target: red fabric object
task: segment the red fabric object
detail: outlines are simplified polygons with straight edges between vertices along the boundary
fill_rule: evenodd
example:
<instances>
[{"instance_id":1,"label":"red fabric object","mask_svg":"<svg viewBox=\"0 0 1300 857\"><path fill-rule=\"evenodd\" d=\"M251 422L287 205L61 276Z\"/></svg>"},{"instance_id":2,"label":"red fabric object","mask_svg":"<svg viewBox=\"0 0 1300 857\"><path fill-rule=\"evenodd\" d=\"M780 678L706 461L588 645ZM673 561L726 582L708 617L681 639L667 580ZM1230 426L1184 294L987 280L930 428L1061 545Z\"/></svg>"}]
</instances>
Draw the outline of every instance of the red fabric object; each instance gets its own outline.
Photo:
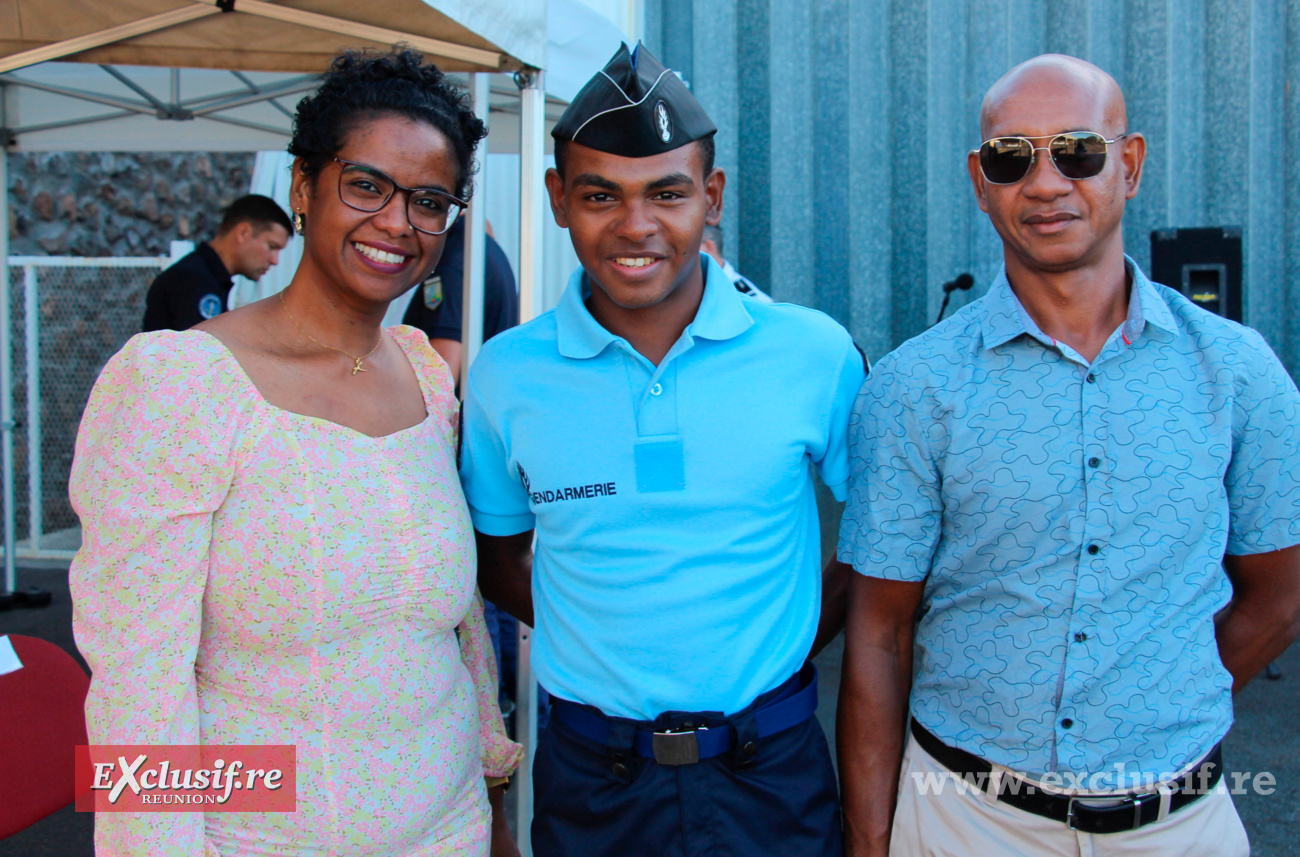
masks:
<instances>
[{"instance_id":1,"label":"red fabric object","mask_svg":"<svg viewBox=\"0 0 1300 857\"><path fill-rule=\"evenodd\" d=\"M0 780L0 840L31 825L74 801L74 772L75 746L88 744L84 708L90 679L73 657L54 644L34 637L8 635L23 668L0 676L0 767L5 771Z\"/></svg>"}]
</instances>

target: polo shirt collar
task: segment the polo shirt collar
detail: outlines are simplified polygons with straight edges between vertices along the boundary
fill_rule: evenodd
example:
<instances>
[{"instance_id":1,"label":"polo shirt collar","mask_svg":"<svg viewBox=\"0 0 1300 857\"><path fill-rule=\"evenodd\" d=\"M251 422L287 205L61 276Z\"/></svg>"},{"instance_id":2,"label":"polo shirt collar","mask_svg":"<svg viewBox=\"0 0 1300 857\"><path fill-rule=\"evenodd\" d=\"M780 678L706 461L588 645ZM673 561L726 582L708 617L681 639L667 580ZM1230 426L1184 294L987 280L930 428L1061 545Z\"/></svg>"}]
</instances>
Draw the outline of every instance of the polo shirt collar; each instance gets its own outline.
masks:
<instances>
[{"instance_id":1,"label":"polo shirt collar","mask_svg":"<svg viewBox=\"0 0 1300 857\"><path fill-rule=\"evenodd\" d=\"M745 304L746 299L735 287L731 280L713 258L702 251L701 258L705 273L705 288L701 304L693 321L687 328L686 332L694 337L720 341L736 337L753 325L754 321Z\"/></svg>"},{"instance_id":2,"label":"polo shirt collar","mask_svg":"<svg viewBox=\"0 0 1300 857\"><path fill-rule=\"evenodd\" d=\"M1045 344L1054 344L1054 340L1042 331L1024 308L1012 289L1003 266L984 299L984 312L981 321L983 349L995 348L1023 334L1027 334ZM1126 338L1134 342L1149 323L1167 332L1176 330L1172 313L1154 285L1133 260L1125 255L1125 265L1132 284L1126 319L1124 325Z\"/></svg>"},{"instance_id":3,"label":"polo shirt collar","mask_svg":"<svg viewBox=\"0 0 1300 857\"><path fill-rule=\"evenodd\" d=\"M726 341L739 335L755 323L743 303L746 299L735 289L716 262L708 254L700 253L704 268L705 286L700 306L693 321L686 327L685 336ZM597 322L586 307L585 301L591 294L581 266L573 274L555 310L558 350L562 356L577 359L587 359L597 356L610 344L620 339Z\"/></svg>"}]
</instances>

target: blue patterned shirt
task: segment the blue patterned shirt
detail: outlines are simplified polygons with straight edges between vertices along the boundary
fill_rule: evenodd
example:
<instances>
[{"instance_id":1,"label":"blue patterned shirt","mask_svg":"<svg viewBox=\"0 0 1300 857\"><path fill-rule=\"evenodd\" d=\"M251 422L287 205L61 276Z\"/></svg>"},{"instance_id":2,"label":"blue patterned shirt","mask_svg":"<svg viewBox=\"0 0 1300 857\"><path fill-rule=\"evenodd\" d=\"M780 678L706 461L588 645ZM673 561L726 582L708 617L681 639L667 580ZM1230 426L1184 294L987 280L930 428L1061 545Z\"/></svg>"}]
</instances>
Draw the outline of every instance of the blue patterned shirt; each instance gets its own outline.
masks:
<instances>
[{"instance_id":1,"label":"blue patterned shirt","mask_svg":"<svg viewBox=\"0 0 1300 857\"><path fill-rule=\"evenodd\" d=\"M1218 655L1213 616L1232 596L1222 557L1278 550L1300 543L1300 393L1259 333L1202 310L1172 289L1152 284L1129 259L1132 284L1128 315L1092 363L1042 332L1021 306L1003 272L985 296L879 361L859 394L850 428L852 479L839 548L839 557L870 577L925 582L922 616L916 629L911 714L944 742L1029 775L1089 775L1092 790L1129 787L1133 778L1171 774L1197 760L1227 733L1232 721L1231 680Z\"/></svg>"}]
</instances>

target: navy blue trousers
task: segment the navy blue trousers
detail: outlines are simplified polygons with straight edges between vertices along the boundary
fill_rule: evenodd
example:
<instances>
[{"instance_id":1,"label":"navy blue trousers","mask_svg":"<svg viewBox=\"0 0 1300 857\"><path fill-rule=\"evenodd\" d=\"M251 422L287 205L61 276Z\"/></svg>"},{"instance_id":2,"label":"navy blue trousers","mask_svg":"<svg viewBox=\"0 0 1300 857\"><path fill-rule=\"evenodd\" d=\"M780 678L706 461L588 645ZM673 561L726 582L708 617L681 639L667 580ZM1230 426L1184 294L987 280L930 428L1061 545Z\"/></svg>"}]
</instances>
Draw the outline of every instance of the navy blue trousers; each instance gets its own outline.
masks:
<instances>
[{"instance_id":1,"label":"navy blue trousers","mask_svg":"<svg viewBox=\"0 0 1300 857\"><path fill-rule=\"evenodd\" d=\"M636 722L615 719L611 746L601 745L578 734L554 716L540 737L534 764L535 805L531 839L535 856L545 857L841 857L841 832L837 786L824 733L815 717L775 735L757 740L751 711L780 689L728 719L736 734L736 749L754 739L759 752L747 758L738 749L691 765L662 766L630 749ZM699 716L670 712L654 722L661 729Z\"/></svg>"}]
</instances>

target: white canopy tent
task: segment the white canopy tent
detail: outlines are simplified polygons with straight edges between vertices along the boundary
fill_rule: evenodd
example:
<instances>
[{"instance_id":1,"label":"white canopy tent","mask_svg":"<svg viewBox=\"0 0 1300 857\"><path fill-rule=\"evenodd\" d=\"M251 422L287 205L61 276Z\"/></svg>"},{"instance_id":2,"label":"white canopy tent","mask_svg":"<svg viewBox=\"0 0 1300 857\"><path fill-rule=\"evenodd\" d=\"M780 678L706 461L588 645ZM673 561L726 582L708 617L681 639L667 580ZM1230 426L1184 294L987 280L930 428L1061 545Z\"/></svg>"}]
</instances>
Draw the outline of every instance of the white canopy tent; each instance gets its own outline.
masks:
<instances>
[{"instance_id":1,"label":"white canopy tent","mask_svg":"<svg viewBox=\"0 0 1300 857\"><path fill-rule=\"evenodd\" d=\"M341 46L386 46L401 40L435 58L447 70L484 72L539 70L545 62L545 3L540 0L437 0L433 3L422 0L298 0L293 5L263 0L110 0L92 5L80 0L2 0L0 8L0 73L55 59L114 64L316 73L325 68Z\"/></svg>"},{"instance_id":2,"label":"white canopy tent","mask_svg":"<svg viewBox=\"0 0 1300 857\"><path fill-rule=\"evenodd\" d=\"M0 259L8 259L7 152L14 150L282 150L287 140L291 107L342 47L386 47L398 41L412 45L449 71L467 72L476 111L486 121L494 100L512 140L494 133L488 148L518 153L518 223L496 224L517 247L521 322L540 309L547 103L542 76L549 48L561 63L553 90L552 115L614 51L623 36L612 24L575 0L301 0L289 3L260 0L110 0L92 5L79 0L0 0L0 189ZM0 453L4 461L4 592L14 592L14 438L10 289L0 289L0 328L7 337L0 354ZM471 205L466 244L465 367L481 345L484 204ZM521 628L519 706L529 765L535 740L535 686L527 672L528 630ZM517 790L521 847L527 855L532 800L529 777L522 777Z\"/></svg>"},{"instance_id":3,"label":"white canopy tent","mask_svg":"<svg viewBox=\"0 0 1300 857\"><path fill-rule=\"evenodd\" d=\"M312 88L332 53L309 73L266 72L235 68L207 68L117 64L95 61L49 61L17 68L1 56L0 88L6 96L0 103L0 128L7 132L5 141L10 151L229 151L282 150L287 141L292 107L300 95ZM533 0L545 3L548 113L553 119L626 37L618 28L579 0ZM496 114L488 149L494 153L519 152L518 95L508 72L490 77L492 112ZM333 40L337 48L354 43L341 36ZM460 64L435 58L450 71ZM0 20L4 20L5 3L12 0L0 0ZM165 127L155 120L171 120Z\"/></svg>"},{"instance_id":4,"label":"white canopy tent","mask_svg":"<svg viewBox=\"0 0 1300 857\"><path fill-rule=\"evenodd\" d=\"M287 158L282 155L288 140L293 104L316 84L317 75L206 68L176 68L51 61L0 74L0 129L7 131L8 151L259 151L251 189L285 202ZM615 25L580 0L547 0L546 5L546 122L548 129L592 73L604 63L626 37ZM518 85L511 74L497 73L488 76L491 132L480 158L479 197L509 258L518 266L520 239L517 207L520 191L521 111ZM541 241L546 269L538 274L534 308L546 308L554 303L576 261L566 237L549 217L543 217ZM291 242L278 265L256 284L237 278L237 301L246 302L277 292L292 277L299 248Z\"/></svg>"}]
</instances>

